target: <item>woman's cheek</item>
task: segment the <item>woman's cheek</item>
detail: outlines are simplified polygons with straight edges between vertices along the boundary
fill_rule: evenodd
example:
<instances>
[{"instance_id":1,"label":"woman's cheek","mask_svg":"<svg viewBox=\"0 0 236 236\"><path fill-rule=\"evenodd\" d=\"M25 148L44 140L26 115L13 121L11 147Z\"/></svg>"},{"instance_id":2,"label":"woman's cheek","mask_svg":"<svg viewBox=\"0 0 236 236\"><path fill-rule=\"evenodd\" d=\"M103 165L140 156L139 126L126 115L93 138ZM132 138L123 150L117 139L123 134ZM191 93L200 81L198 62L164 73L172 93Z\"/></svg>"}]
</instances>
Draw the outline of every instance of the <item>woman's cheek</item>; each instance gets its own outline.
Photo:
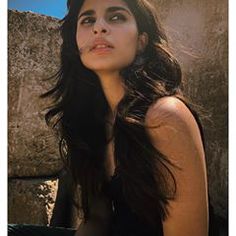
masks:
<instances>
[{"instance_id":1,"label":"woman's cheek","mask_svg":"<svg viewBox=\"0 0 236 236\"><path fill-rule=\"evenodd\" d=\"M88 39L91 38L91 34L90 36L86 30L79 29L79 30L77 29L76 37L76 41L78 49L81 50L85 48L88 43Z\"/></svg>"}]
</instances>

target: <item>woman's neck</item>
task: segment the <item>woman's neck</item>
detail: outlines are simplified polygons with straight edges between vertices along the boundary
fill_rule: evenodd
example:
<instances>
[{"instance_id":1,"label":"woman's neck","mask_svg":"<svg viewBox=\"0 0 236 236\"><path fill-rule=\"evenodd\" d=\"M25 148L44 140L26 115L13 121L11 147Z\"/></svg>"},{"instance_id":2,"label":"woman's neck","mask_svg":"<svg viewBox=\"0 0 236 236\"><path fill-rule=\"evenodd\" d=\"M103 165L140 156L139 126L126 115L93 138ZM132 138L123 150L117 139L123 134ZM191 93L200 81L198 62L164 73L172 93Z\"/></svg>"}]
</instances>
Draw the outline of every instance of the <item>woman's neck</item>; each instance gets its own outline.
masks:
<instances>
[{"instance_id":1,"label":"woman's neck","mask_svg":"<svg viewBox=\"0 0 236 236\"><path fill-rule=\"evenodd\" d=\"M122 80L122 77L117 72L115 73L102 73L98 75L106 98L108 102L110 109L113 115L115 114L117 106L121 99L123 98L124 94L124 88Z\"/></svg>"}]
</instances>

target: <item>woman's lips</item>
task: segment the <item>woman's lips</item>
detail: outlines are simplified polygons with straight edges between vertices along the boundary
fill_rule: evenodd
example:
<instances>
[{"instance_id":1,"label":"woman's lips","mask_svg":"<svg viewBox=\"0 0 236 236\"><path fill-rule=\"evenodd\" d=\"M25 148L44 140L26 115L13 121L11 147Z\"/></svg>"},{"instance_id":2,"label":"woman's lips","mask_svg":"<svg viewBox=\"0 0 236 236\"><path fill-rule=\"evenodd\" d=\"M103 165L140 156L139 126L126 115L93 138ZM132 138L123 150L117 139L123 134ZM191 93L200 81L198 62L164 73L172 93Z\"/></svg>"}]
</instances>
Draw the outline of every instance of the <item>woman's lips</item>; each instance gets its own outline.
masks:
<instances>
[{"instance_id":1,"label":"woman's lips","mask_svg":"<svg viewBox=\"0 0 236 236\"><path fill-rule=\"evenodd\" d=\"M109 52L114 48L113 45L110 44L110 43L103 39L98 39L94 41L93 46L92 46L90 51L96 53L105 53Z\"/></svg>"},{"instance_id":2,"label":"woman's lips","mask_svg":"<svg viewBox=\"0 0 236 236\"><path fill-rule=\"evenodd\" d=\"M101 53L110 52L113 48L109 46L105 45L98 45L92 49L91 52L97 53Z\"/></svg>"}]
</instances>

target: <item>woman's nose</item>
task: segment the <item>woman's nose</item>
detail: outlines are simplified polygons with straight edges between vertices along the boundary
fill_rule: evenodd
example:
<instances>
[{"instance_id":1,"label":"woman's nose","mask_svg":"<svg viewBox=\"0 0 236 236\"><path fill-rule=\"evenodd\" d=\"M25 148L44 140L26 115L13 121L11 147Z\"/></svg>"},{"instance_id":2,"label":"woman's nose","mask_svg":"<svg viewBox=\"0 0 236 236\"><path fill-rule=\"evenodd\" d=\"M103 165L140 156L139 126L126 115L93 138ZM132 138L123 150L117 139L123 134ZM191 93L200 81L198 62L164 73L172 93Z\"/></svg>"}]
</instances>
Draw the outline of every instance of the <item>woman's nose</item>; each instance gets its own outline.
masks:
<instances>
[{"instance_id":1,"label":"woman's nose","mask_svg":"<svg viewBox=\"0 0 236 236\"><path fill-rule=\"evenodd\" d=\"M104 20L102 19L97 20L94 24L93 31L94 34L98 34L101 33L106 34L110 31L108 26Z\"/></svg>"}]
</instances>

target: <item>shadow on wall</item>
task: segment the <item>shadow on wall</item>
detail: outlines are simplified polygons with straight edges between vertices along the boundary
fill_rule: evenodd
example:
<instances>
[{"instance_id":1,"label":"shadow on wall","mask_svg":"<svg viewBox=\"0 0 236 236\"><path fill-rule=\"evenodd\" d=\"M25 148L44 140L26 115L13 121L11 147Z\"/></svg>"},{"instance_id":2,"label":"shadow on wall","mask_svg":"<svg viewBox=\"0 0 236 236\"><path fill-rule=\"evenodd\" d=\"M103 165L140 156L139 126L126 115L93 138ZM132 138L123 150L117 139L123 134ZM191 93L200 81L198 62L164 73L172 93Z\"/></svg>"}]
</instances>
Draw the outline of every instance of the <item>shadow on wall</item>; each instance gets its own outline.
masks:
<instances>
[{"instance_id":1,"label":"shadow on wall","mask_svg":"<svg viewBox=\"0 0 236 236\"><path fill-rule=\"evenodd\" d=\"M9 105L9 223L49 224L56 196L58 174L62 167L57 146L57 140L51 131L46 126L44 121L45 107L51 101L40 100L39 95L51 86L50 81L45 82L44 79L51 75L57 70L59 63L59 52L61 42L58 31L59 21L53 18L27 12L9 11ZM227 23L227 1L199 0L188 1L184 0L169 1L159 0L158 5L162 21L167 31L174 53L182 64L185 82L185 92L192 98L195 103L202 105L211 116L211 122L205 122L204 126L206 137L206 152L209 180L209 190L215 213L227 222L228 216L228 187L227 178L228 172L227 107L227 76L228 61L227 42L228 38Z\"/></svg>"}]
</instances>

